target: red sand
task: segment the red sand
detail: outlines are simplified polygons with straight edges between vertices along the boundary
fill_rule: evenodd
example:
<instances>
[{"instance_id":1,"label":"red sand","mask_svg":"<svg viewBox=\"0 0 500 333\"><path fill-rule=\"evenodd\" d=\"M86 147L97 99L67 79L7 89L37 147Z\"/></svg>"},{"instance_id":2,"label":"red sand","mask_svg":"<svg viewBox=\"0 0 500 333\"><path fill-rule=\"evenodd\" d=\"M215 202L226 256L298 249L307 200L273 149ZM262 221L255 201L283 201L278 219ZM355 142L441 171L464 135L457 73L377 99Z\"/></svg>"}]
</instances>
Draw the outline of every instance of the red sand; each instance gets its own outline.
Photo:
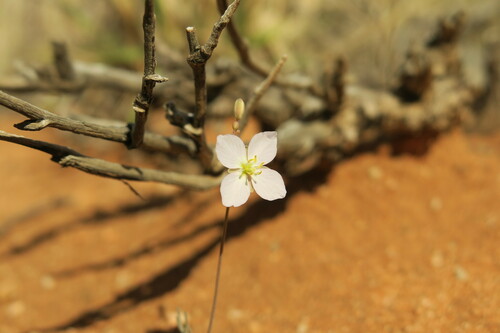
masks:
<instances>
[{"instance_id":1,"label":"red sand","mask_svg":"<svg viewBox=\"0 0 500 333\"><path fill-rule=\"evenodd\" d=\"M255 198L243 207L230 210L230 236L225 250L221 289L214 332L336 332L500 332L500 136L470 137L458 130L438 139L425 156L390 156L384 152L362 154L328 170L287 181L289 196L280 202L266 202ZM68 332L173 333L177 308L187 311L194 332L205 332L207 324L214 280L220 224L224 213L217 189L208 192L183 194L173 187L157 184L132 184L150 201L142 202L120 182L96 177L71 169L63 169L49 160L47 155L0 141L0 170L3 176L0 191L0 224L17 222L8 232L0 236L0 333L10 333L52 329ZM49 141L58 141L53 131L35 134Z\"/></svg>"}]
</instances>

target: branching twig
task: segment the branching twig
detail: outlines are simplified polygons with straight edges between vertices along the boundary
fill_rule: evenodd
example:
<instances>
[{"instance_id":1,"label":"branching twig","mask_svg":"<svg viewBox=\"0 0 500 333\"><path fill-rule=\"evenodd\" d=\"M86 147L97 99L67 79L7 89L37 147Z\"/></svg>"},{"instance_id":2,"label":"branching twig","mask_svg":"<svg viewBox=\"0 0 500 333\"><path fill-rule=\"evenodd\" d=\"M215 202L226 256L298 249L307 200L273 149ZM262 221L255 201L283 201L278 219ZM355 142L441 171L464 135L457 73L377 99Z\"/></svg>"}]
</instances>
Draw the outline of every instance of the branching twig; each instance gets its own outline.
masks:
<instances>
[{"instance_id":1,"label":"branching twig","mask_svg":"<svg viewBox=\"0 0 500 333\"><path fill-rule=\"evenodd\" d=\"M145 131L145 126L149 109L153 95L153 89L157 83L166 81L167 79L155 73L156 64L155 53L155 25L154 0L145 0L145 10L143 18L144 42L144 75L142 81L142 86L140 94L138 94L133 103L133 109L135 113L135 122L132 128L130 148L137 148L142 144Z\"/></svg>"},{"instance_id":2,"label":"branching twig","mask_svg":"<svg viewBox=\"0 0 500 333\"><path fill-rule=\"evenodd\" d=\"M231 40L235 47L242 63L249 69L260 76L265 77L268 75L267 71L254 62L250 55L248 45L236 29L235 25L230 22L227 28L231 39ZM217 0L217 5L220 13L225 12L228 6L227 0Z\"/></svg>"},{"instance_id":3,"label":"branching twig","mask_svg":"<svg viewBox=\"0 0 500 333\"><path fill-rule=\"evenodd\" d=\"M233 23L230 21L227 27L231 40L237 51L243 65L247 67L248 69L262 77L268 77L268 70L264 69L253 60L250 54L248 45L244 39L240 34ZM287 88L306 89L310 91L310 93L316 96L322 96L320 89L313 84L311 80L305 80L300 82L287 80L276 80L276 84ZM227 4L227 0L216 0L220 14L224 12L228 6Z\"/></svg>"},{"instance_id":4,"label":"branching twig","mask_svg":"<svg viewBox=\"0 0 500 333\"><path fill-rule=\"evenodd\" d=\"M239 122L239 128L242 133L247 124L250 116L255 110L259 101L272 84L276 79L283 66L287 59L287 55L283 55L279 61L271 71L264 81L263 81L255 88L254 93L248 101L246 110L243 115L243 116Z\"/></svg>"},{"instance_id":5,"label":"branching twig","mask_svg":"<svg viewBox=\"0 0 500 333\"><path fill-rule=\"evenodd\" d=\"M72 167L91 174L111 178L123 180L146 181L158 182L168 184L176 185L197 190L205 190L216 186L221 182L221 177L216 177L200 175L191 175L172 172L167 172L124 165L86 156L67 147L41 141L35 140L1 131L0 132L0 140L18 144L50 154L53 161L58 163L64 167Z\"/></svg>"},{"instance_id":6,"label":"branching twig","mask_svg":"<svg viewBox=\"0 0 500 333\"><path fill-rule=\"evenodd\" d=\"M53 127L62 130L84 135L127 144L129 129L124 122L119 126L102 125L91 122L72 119L57 115L10 95L0 91L0 104L29 118L30 119L14 126L20 129L34 131L41 130L47 127ZM166 137L150 132L146 132L144 138L143 149L166 152L179 152L181 151L193 153L194 147L190 140L180 137Z\"/></svg>"},{"instance_id":7,"label":"branching twig","mask_svg":"<svg viewBox=\"0 0 500 333\"><path fill-rule=\"evenodd\" d=\"M194 77L195 93L195 108L193 124L193 130L189 133L197 145L200 162L207 171L213 171L214 167L213 154L212 150L207 146L204 128L204 124L207 111L207 98L206 75L206 71L205 67L208 60L211 56L218 43L221 34L224 29L229 23L241 0L235 0L223 13L219 20L215 23L208 41L203 45L199 44L195 29L191 27L186 28L187 37L189 49L189 55L186 60L192 69Z\"/></svg>"},{"instance_id":8,"label":"branching twig","mask_svg":"<svg viewBox=\"0 0 500 333\"><path fill-rule=\"evenodd\" d=\"M383 140L390 140L427 131L438 133L453 126L469 112L474 96L473 91L454 70L446 70L459 62L456 52L456 42L462 23L458 17L453 25L445 24L428 45L428 49L424 54L428 59L413 56L403 67L400 86L397 93L363 88L359 86L345 84L345 66L340 62L317 95L311 84L304 85L302 91L294 91L300 103L295 103L290 99L280 100L270 107L263 108L260 117L262 123L278 128L280 156L289 175L297 175L311 169L324 159L335 161L350 155L357 149L374 145ZM207 112L207 94L205 66L216 46L224 27L234 28L230 20L240 0L235 0L228 8L225 0L216 0L224 13L216 24L207 43L199 44L194 28L187 28L189 47L188 61L195 77L195 109L184 112L187 107L181 105L177 111L171 104L167 114L172 124L181 127L190 137L166 137L156 134L145 132L142 148L167 152L189 152L196 156L207 172L219 172L212 150L205 141L204 124ZM15 126L24 130L40 130L46 127L53 127L63 130L113 141L129 144L131 139L129 128L125 123L113 124L104 124L95 120L67 118L49 112L0 91L0 104L26 116L30 119ZM74 63L77 79L72 81L61 80L62 74L57 75L55 69L40 73L39 77L28 72L27 82L41 83L43 87L65 87L69 89L82 89L79 81L101 84L120 84L122 80L115 73L101 83L99 77L107 77L110 72L106 69L104 74L86 72ZM276 76L283 63L279 63L256 90L247 104L247 111L240 121L240 131L244 128L258 101L272 82L284 90L295 87L287 84L290 79L278 80ZM241 36L234 30L235 38L239 38L242 46L233 40L243 62L248 67L250 56ZM300 115L295 112L303 106L301 97L312 98L316 101L313 113ZM75 165L83 165L81 158L85 160L90 158L68 153ZM249 86L244 84L233 87L239 92L248 91ZM140 176L127 174L128 180ZM273 112L284 116L278 117L269 116ZM266 76L267 71L260 71L261 75ZM123 175L124 169L115 175ZM56 78L45 76L46 72ZM155 79L146 74L144 78ZM126 86L133 85L133 79Z\"/></svg>"}]
</instances>

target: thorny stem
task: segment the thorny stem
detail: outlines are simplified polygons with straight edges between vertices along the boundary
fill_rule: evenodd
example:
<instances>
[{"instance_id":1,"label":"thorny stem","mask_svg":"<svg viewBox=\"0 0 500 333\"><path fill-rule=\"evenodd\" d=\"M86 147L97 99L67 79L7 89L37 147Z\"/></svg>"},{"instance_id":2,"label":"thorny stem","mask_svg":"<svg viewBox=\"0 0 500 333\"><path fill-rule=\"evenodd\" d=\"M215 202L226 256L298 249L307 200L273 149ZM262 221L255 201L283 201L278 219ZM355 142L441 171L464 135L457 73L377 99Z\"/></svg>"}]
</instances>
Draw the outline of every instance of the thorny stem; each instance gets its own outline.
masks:
<instances>
[{"instance_id":1,"label":"thorny stem","mask_svg":"<svg viewBox=\"0 0 500 333\"><path fill-rule=\"evenodd\" d=\"M207 328L207 333L210 333L213 324L215 313L217 300L218 292L220 277L221 267L224 245L227 233L228 221L228 216L230 207L227 207L226 209L224 221L222 231L219 251L218 264L217 262L216 276L214 292L209 323L208 330Z\"/></svg>"}]
</instances>

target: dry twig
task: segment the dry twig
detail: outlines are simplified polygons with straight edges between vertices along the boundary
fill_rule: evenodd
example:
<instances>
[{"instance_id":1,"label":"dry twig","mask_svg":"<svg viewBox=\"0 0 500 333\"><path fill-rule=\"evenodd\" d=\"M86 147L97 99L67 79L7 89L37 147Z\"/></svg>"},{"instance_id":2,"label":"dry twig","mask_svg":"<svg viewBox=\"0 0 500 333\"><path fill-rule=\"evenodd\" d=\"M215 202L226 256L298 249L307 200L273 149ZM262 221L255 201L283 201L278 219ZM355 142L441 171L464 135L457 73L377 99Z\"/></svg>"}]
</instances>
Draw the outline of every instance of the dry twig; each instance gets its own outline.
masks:
<instances>
[{"instance_id":1,"label":"dry twig","mask_svg":"<svg viewBox=\"0 0 500 333\"><path fill-rule=\"evenodd\" d=\"M218 43L221 34L224 29L229 23L241 0L235 0L231 5L226 8L219 20L215 23L208 41L203 45L199 44L195 29L191 27L186 28L187 37L189 49L189 55L186 60L192 69L194 77L195 93L195 108L193 126L187 133L192 137L197 146L199 159L206 171L212 172L216 169L218 164L214 160L212 150L207 146L204 128L204 124L207 111L206 63L211 56Z\"/></svg>"},{"instance_id":2,"label":"dry twig","mask_svg":"<svg viewBox=\"0 0 500 333\"><path fill-rule=\"evenodd\" d=\"M51 160L58 163L64 167L72 167L88 173L109 178L113 178L121 180L148 181L176 185L197 190L205 190L216 186L221 182L221 177L217 177L201 175L191 175L172 172L167 172L124 165L82 155L82 154L67 147L28 138L0 131L0 140L14 143L44 152L52 156Z\"/></svg>"},{"instance_id":3,"label":"dry twig","mask_svg":"<svg viewBox=\"0 0 500 333\"><path fill-rule=\"evenodd\" d=\"M25 101L0 91L0 104L29 118L30 119L15 125L19 129L23 130L36 131L49 127L84 135L127 144L129 129L125 123L117 122L119 125L102 125L97 123L86 121L82 121L61 116L55 114L40 108ZM173 153L182 151L186 152L193 153L195 149L192 143L189 139L181 137L165 137L155 133L146 132L144 138L143 148L150 150Z\"/></svg>"},{"instance_id":4,"label":"dry twig","mask_svg":"<svg viewBox=\"0 0 500 333\"><path fill-rule=\"evenodd\" d=\"M456 71L448 70L436 72L435 68L443 67L447 68L456 63L455 46L462 21L456 19L456 29L445 29L449 25L440 25L441 30L422 53L410 56L402 69L400 86L393 92L376 91L358 86L345 84L346 66L342 61L330 72L318 97L311 88L296 90L294 86L282 85L276 77L283 64L283 58L268 76L266 71L260 71L262 75L267 77L255 90L247 105L246 117L240 121L240 131L244 128L261 97L272 83L278 85L277 94L286 98L275 98L271 107L267 105L256 112L261 122L278 129L280 157L284 162L289 175L297 175L313 168L323 159L336 161L353 153L356 149L373 145L381 141L426 132L438 133L451 127L469 112L472 99L471 88L466 85ZM187 60L194 74L195 92L194 112L184 112L173 105L167 106L169 121L180 128L191 137L165 137L145 131L142 148L166 152L187 152L197 156L206 171L216 173L220 171L205 138L204 124L207 113L207 94L205 66L216 46L222 31L227 26L230 31L234 28L230 20L240 0L236 0L227 8L225 0L217 0L219 7L224 9L224 13L216 24L208 41L202 45L198 42L194 28L188 28L189 55ZM92 118L67 118L51 113L0 91L0 104L26 116L30 119L15 126L24 130L40 130L46 127L53 127L63 130L113 141L130 145L130 130L125 123L107 124ZM56 80L49 80L46 86L81 89L81 84L121 85L121 79L109 67L101 72L73 63L77 79L64 80L65 74L58 73ZM233 41L245 66L250 58L247 47L235 29L233 33L243 44ZM89 158L68 153L67 163L82 167ZM114 173L115 177L141 180L137 174L120 170ZM234 86L240 93L251 88L247 81ZM306 103L313 98L314 108L305 109ZM103 169L95 168L96 174L105 173ZM126 86L131 87L132 79Z\"/></svg>"},{"instance_id":5,"label":"dry twig","mask_svg":"<svg viewBox=\"0 0 500 333\"><path fill-rule=\"evenodd\" d=\"M231 40L237 51L241 61L241 63L253 72L264 78L268 76L268 71L256 63L253 59L250 54L248 45L236 28L230 21L227 27ZM312 94L316 96L322 96L320 89L313 84L309 79L299 81L283 80L276 80L276 84L286 88L303 89L307 89ZM227 10L228 6L227 0L217 0L219 12L222 13Z\"/></svg>"},{"instance_id":6,"label":"dry twig","mask_svg":"<svg viewBox=\"0 0 500 333\"><path fill-rule=\"evenodd\" d=\"M165 82L167 79L155 73L156 66L155 51L155 25L154 0L145 0L145 9L143 19L144 41L144 75L142 81L141 91L134 100L133 107L135 114L135 122L132 128L130 144L130 148L137 148L142 144L145 131L145 126L147 119L149 109L153 96L153 89L157 83Z\"/></svg>"},{"instance_id":7,"label":"dry twig","mask_svg":"<svg viewBox=\"0 0 500 333\"><path fill-rule=\"evenodd\" d=\"M254 90L254 92L247 104L246 110L243 115L239 122L239 126L241 133L247 125L250 115L253 114L260 100L265 93L276 79L283 66L287 59L287 55L283 55L279 61L267 76Z\"/></svg>"}]
</instances>

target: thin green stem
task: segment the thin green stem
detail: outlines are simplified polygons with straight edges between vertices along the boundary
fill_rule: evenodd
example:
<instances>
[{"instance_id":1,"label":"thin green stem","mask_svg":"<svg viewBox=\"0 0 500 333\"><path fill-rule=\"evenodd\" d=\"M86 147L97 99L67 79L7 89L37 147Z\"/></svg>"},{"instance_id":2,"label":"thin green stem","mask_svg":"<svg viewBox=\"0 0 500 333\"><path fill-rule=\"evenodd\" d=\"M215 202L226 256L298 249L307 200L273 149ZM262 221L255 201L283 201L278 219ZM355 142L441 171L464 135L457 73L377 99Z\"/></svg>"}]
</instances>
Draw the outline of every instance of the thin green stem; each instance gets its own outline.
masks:
<instances>
[{"instance_id":1,"label":"thin green stem","mask_svg":"<svg viewBox=\"0 0 500 333\"><path fill-rule=\"evenodd\" d=\"M214 293L211 311L209 324L208 328L207 333L210 333L211 331L215 315L216 306L219 286L221 268L224 246L227 233L228 220L229 210L228 206L226 209L222 232L220 244L218 261L217 265L216 274Z\"/></svg>"}]
</instances>

